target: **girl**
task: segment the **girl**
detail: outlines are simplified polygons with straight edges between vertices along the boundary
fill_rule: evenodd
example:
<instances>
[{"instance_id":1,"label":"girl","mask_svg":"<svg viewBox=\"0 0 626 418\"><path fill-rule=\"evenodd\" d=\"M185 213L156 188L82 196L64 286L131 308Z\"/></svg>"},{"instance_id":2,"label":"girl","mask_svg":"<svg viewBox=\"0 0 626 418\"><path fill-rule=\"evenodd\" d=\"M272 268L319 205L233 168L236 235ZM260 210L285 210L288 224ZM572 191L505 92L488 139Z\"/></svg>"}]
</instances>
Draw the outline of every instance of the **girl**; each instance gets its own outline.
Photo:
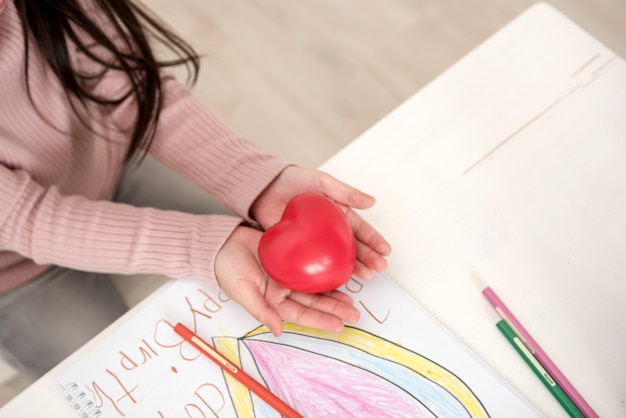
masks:
<instances>
[{"instance_id":1,"label":"girl","mask_svg":"<svg viewBox=\"0 0 626 418\"><path fill-rule=\"evenodd\" d=\"M379 234L350 208L370 208L375 199L324 173L295 166L260 150L250 141L235 134L163 69L185 64L194 82L200 61L192 49L143 8L129 0L0 0L0 243L0 346L4 355L34 377L41 375L121 314L126 307L108 278L112 274L160 274L175 278L196 278L214 283L279 336L282 319L334 331L341 330L344 321L356 321L359 315L350 297L338 291L315 295L293 292L277 284L262 271L256 255L261 231L277 221L290 198L305 191L321 192L344 207L357 239L357 264L354 273L363 278L385 269L390 246ZM132 169L148 155L178 173L227 206L233 214L195 214L185 208L170 210L115 200L125 166ZM174 58L158 59L152 51L152 41L168 47ZM159 174L149 180L160 182Z\"/></svg>"}]
</instances>

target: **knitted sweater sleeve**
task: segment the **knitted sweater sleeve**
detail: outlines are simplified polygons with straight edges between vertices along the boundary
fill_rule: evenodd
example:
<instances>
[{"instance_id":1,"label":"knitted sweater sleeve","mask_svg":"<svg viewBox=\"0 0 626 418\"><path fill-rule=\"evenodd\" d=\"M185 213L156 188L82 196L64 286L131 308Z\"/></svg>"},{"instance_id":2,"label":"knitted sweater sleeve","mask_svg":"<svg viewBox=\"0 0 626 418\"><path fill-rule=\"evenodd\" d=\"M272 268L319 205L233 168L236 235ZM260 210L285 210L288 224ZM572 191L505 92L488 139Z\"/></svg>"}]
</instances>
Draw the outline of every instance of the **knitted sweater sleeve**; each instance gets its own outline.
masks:
<instances>
[{"instance_id":1,"label":"knitted sweater sleeve","mask_svg":"<svg viewBox=\"0 0 626 418\"><path fill-rule=\"evenodd\" d=\"M0 165L0 248L32 260L38 265L51 264L87 271L128 274L135 273L159 273L175 278L191 277L216 282L213 267L216 254L232 232L242 222L241 218L223 215L198 215L133 206L102 200L94 200L78 195L62 195L55 186L43 187L25 171ZM262 152L251 142L236 135L175 80L165 75L166 102L151 151L157 159L190 179L244 217L248 217L249 208L256 197L288 163L275 156ZM122 116L130 113L124 104L115 110L120 124L125 124ZM13 280L24 280L14 275ZM2 287L13 286L5 282Z\"/></svg>"},{"instance_id":2,"label":"knitted sweater sleeve","mask_svg":"<svg viewBox=\"0 0 626 418\"><path fill-rule=\"evenodd\" d=\"M40 265L53 264L80 270L123 274L140 273L157 273L176 278L192 277L214 281L213 263L215 255L225 240L240 222L239 218L221 215L193 215L179 212L135 207L129 205L99 200L91 200L79 195L62 196L54 186L46 188L33 181L29 174L22 170L13 171L0 164L0 247L29 259Z\"/></svg>"},{"instance_id":3,"label":"knitted sweater sleeve","mask_svg":"<svg viewBox=\"0 0 626 418\"><path fill-rule=\"evenodd\" d=\"M188 92L173 76L165 74L163 80L165 95L165 106L160 119L155 139L150 149L151 154L167 166L191 180L240 215L250 221L249 208L258 195L285 167L288 163L274 155L260 151L253 142L234 133L197 98Z\"/></svg>"}]
</instances>

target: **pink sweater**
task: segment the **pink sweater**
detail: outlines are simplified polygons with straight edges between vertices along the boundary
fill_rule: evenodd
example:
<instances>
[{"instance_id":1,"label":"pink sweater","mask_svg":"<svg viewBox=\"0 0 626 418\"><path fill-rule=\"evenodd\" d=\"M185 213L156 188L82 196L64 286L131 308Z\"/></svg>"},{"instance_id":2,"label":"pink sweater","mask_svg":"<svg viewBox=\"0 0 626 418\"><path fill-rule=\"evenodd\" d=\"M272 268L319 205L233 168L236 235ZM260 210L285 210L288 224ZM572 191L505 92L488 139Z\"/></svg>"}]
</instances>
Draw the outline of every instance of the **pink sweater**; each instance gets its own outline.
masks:
<instances>
[{"instance_id":1,"label":"pink sweater","mask_svg":"<svg viewBox=\"0 0 626 418\"><path fill-rule=\"evenodd\" d=\"M34 277L53 265L88 271L129 274L134 273L157 273L176 278L196 278L214 281L214 256L242 218L222 215L199 215L130 206L109 201L116 188L123 167L122 163L129 137L120 130L132 124L133 104L131 99L112 110L94 109L102 123L97 128L107 139L95 135L83 126L73 112L60 84L32 43L30 50L30 84L37 109L33 108L25 90L23 37L20 22L13 4L10 0L0 15L0 293L5 292ZM243 217L247 217L252 202L287 164L276 156L261 152L253 143L235 134L172 77L164 75L165 105L150 153L162 163L190 179ZM125 79L111 74L92 88L99 93L113 93L124 88ZM77 65L89 65L85 59L77 54L74 58Z\"/></svg>"}]
</instances>

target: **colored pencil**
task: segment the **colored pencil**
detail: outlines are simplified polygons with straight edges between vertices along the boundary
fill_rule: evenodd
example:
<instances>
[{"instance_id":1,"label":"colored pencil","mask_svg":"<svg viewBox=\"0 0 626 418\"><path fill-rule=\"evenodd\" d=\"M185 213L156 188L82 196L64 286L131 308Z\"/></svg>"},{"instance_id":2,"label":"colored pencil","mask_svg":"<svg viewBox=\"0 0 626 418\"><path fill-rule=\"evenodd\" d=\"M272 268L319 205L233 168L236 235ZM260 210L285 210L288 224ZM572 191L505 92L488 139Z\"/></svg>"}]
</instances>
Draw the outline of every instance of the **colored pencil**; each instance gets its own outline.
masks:
<instances>
[{"instance_id":1,"label":"colored pencil","mask_svg":"<svg viewBox=\"0 0 626 418\"><path fill-rule=\"evenodd\" d=\"M182 324L178 323L174 328L175 332L185 339L203 354L213 361L228 373L249 389L286 418L303 418L297 412L279 398L273 394L266 388L238 367L232 363L211 346Z\"/></svg>"},{"instance_id":2,"label":"colored pencil","mask_svg":"<svg viewBox=\"0 0 626 418\"><path fill-rule=\"evenodd\" d=\"M514 331L531 353L557 383L563 391L583 414L587 418L598 418L598 415L579 393L544 351L501 300L491 288L487 286L482 293L488 301L495 309L500 316Z\"/></svg>"},{"instance_id":3,"label":"colored pencil","mask_svg":"<svg viewBox=\"0 0 626 418\"><path fill-rule=\"evenodd\" d=\"M509 325L507 321L503 319L497 323L497 327L520 355L541 381L570 416L574 418L584 418L584 416L560 387L556 383L554 380L536 359Z\"/></svg>"}]
</instances>

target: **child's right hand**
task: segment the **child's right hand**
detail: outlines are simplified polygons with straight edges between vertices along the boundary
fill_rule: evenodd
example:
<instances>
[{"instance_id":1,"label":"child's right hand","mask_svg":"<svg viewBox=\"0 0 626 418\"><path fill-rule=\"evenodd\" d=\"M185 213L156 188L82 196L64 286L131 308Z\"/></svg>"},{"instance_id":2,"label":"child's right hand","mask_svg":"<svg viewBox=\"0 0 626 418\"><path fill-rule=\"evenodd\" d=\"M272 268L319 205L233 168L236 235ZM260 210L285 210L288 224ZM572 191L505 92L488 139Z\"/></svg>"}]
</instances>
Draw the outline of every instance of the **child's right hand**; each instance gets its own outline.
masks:
<instances>
[{"instance_id":1,"label":"child's right hand","mask_svg":"<svg viewBox=\"0 0 626 418\"><path fill-rule=\"evenodd\" d=\"M215 256L215 274L222 290L232 299L240 304L257 320L268 327L276 337L282 333L282 320L337 333L342 330L345 322L356 322L361 315L354 306L354 302L350 296L337 290L322 294L311 294L292 291L280 285L266 275L258 261L258 244L263 232L244 226L238 226Z\"/></svg>"}]
</instances>

